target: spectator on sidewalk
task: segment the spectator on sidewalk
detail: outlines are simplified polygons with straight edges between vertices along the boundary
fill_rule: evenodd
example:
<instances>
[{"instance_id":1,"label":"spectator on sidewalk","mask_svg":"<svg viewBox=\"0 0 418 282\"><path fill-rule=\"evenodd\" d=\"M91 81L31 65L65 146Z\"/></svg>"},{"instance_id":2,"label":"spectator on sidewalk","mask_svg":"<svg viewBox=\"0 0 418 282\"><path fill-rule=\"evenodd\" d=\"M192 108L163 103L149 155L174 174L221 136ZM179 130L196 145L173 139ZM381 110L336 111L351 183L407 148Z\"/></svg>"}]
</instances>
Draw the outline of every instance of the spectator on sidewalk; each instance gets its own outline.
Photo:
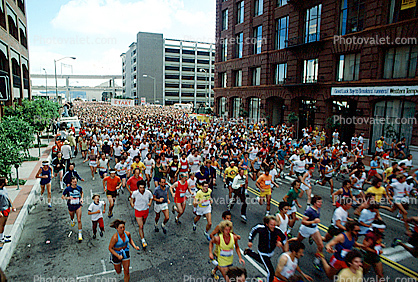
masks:
<instances>
[{"instance_id":1,"label":"spectator on sidewalk","mask_svg":"<svg viewBox=\"0 0 418 282\"><path fill-rule=\"evenodd\" d=\"M12 202L9 196L8 195L7 190L5 187L7 184L7 179L1 176L0 181L0 243L6 243L11 242L10 237L11 236L8 236L4 235L4 231L8 216L11 211L15 211L17 210L13 207ZM0 249L2 248L1 246Z\"/></svg>"},{"instance_id":2,"label":"spectator on sidewalk","mask_svg":"<svg viewBox=\"0 0 418 282\"><path fill-rule=\"evenodd\" d=\"M72 156L70 142L67 140L66 140L61 148L61 151L64 161L66 167L65 170L66 172L69 169L71 157Z\"/></svg>"}]
</instances>

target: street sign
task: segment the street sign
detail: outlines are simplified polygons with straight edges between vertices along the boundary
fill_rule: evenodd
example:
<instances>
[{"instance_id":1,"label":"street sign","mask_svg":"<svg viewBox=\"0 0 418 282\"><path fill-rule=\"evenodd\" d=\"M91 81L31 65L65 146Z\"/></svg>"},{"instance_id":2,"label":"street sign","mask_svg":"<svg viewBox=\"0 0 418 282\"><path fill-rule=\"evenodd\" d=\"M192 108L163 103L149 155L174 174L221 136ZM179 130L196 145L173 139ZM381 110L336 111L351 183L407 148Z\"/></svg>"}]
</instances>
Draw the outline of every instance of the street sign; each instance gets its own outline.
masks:
<instances>
[{"instance_id":1,"label":"street sign","mask_svg":"<svg viewBox=\"0 0 418 282\"><path fill-rule=\"evenodd\" d=\"M9 78L6 76L0 76L0 101L8 101L9 99Z\"/></svg>"},{"instance_id":2,"label":"street sign","mask_svg":"<svg viewBox=\"0 0 418 282\"><path fill-rule=\"evenodd\" d=\"M146 103L146 97L141 97L141 105L145 105Z\"/></svg>"}]
</instances>

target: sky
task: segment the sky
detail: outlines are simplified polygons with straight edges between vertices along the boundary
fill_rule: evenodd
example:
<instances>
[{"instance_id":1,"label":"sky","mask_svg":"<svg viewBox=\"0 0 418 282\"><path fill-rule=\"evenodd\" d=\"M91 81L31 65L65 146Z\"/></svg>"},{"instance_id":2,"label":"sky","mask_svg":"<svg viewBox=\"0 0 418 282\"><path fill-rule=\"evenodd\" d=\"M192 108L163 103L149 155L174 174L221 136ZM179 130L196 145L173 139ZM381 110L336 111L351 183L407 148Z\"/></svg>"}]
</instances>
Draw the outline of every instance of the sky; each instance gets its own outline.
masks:
<instances>
[{"instance_id":1,"label":"sky","mask_svg":"<svg viewBox=\"0 0 418 282\"><path fill-rule=\"evenodd\" d=\"M122 70L120 55L128 50L131 43L135 41L137 32L148 32L163 33L164 38L195 40L207 42L215 42L215 32L216 0L26 0L27 24L29 42L30 70L31 74L45 74L44 67L48 74L54 74L54 61L66 57L76 57L76 60L68 59L61 60L57 64L57 73L94 75L103 74L121 74ZM43 83L35 80L33 85L40 85ZM81 80L78 85L88 85ZM48 84L55 82L48 80ZM97 81L96 85L102 82Z\"/></svg>"}]
</instances>

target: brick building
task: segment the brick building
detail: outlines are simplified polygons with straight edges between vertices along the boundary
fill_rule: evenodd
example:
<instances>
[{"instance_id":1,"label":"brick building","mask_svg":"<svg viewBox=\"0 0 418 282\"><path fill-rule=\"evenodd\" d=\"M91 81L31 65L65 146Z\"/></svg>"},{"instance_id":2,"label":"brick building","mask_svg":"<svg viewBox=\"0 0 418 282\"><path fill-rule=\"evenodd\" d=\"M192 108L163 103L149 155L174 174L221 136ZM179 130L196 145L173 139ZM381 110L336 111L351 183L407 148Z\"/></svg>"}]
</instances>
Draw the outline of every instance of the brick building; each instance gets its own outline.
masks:
<instances>
[{"instance_id":1,"label":"brick building","mask_svg":"<svg viewBox=\"0 0 418 282\"><path fill-rule=\"evenodd\" d=\"M7 88L8 96L6 101L0 101L0 116L1 118L3 105L11 105L14 103L19 103L24 99L30 99L30 93L29 57L27 33L27 24L25 4L25 0L0 0L0 87L2 94L3 97Z\"/></svg>"},{"instance_id":2,"label":"brick building","mask_svg":"<svg viewBox=\"0 0 418 282\"><path fill-rule=\"evenodd\" d=\"M298 116L297 126L300 130L307 126L326 128L330 134L335 125L340 128L342 140L348 142L354 132L364 132L371 151L374 151L374 141L382 135L388 140L405 137L412 152L418 151L418 126L415 118L418 112L418 79L417 75L418 39L418 13L416 0L315 0L217 0L215 78L215 111L220 116L234 117L245 116L254 119L265 118L269 124L287 123L289 114L294 113ZM369 117L385 119L385 123L371 124ZM394 124L396 121L410 121L405 124ZM357 119L357 124L353 124L353 118Z\"/></svg>"}]
</instances>

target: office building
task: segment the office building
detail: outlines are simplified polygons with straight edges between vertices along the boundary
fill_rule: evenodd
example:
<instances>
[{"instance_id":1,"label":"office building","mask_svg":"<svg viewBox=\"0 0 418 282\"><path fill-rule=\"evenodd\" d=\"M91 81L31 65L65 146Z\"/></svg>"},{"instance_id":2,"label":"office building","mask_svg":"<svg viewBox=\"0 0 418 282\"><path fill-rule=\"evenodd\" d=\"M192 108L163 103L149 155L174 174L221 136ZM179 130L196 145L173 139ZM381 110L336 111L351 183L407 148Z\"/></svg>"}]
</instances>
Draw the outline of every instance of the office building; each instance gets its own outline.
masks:
<instances>
[{"instance_id":1,"label":"office building","mask_svg":"<svg viewBox=\"0 0 418 282\"><path fill-rule=\"evenodd\" d=\"M162 34L138 32L137 37L137 41L131 44L129 51L121 55L122 60L123 82L123 92L126 97L134 98L139 103L141 103L141 98L145 98L147 103L154 103L154 99L157 104L171 105L175 103L192 103L195 105L204 104L208 104L210 94L211 99L211 105L213 105L214 67L213 69L215 52L213 43L207 43L183 40L169 39L164 39Z\"/></svg>"},{"instance_id":2,"label":"office building","mask_svg":"<svg viewBox=\"0 0 418 282\"><path fill-rule=\"evenodd\" d=\"M411 152L418 151L418 124L412 120L418 112L418 85L417 68L418 46L418 13L416 0L363 1L350 0L216 0L216 23L215 110L219 116L234 117L247 117L253 120L265 119L267 123L275 125L289 121L289 117L296 116L299 120L294 123L300 135L301 128L309 127L321 129L325 127L329 137L334 128L339 128L342 140L348 142L354 133L365 133L366 143L373 153L375 141L383 135L388 142L405 137ZM369 118L388 118L384 124L372 124ZM399 120L407 122L396 125Z\"/></svg>"},{"instance_id":3,"label":"office building","mask_svg":"<svg viewBox=\"0 0 418 282\"><path fill-rule=\"evenodd\" d=\"M0 115L1 117L4 105L11 105L14 103L19 103L24 99L30 99L30 86L29 63L29 58L27 34L27 23L25 5L25 0L0 0L0 90L2 98L0 109Z\"/></svg>"}]
</instances>

